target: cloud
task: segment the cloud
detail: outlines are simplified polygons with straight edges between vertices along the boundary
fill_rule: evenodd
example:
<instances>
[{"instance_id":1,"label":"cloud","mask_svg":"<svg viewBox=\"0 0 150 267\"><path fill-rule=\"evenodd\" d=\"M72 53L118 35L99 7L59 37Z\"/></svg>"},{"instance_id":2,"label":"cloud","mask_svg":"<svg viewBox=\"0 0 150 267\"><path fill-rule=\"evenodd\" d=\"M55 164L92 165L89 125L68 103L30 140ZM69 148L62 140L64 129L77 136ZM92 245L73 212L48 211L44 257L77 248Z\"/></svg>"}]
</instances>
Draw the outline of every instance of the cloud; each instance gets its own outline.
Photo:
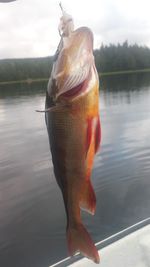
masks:
<instances>
[{"instance_id":1,"label":"cloud","mask_svg":"<svg viewBox=\"0 0 150 267\"><path fill-rule=\"evenodd\" d=\"M0 3L0 58L17 57L32 57L47 56L53 54L56 50L59 39L59 35L57 29L61 12L58 5L58 2L54 0L18 0L11 3ZM132 0L107 0L103 1L99 0L88 1L84 0L79 0L73 1L67 0L63 0L63 5L68 12L73 16L76 28L77 27L85 25L89 27L93 30L95 38L95 47L99 47L103 41L105 44L122 42L126 40L130 43L134 43L150 45L150 37L149 33L150 29L150 18L149 13L150 5L149 0L138 1Z\"/></svg>"},{"instance_id":2,"label":"cloud","mask_svg":"<svg viewBox=\"0 0 150 267\"><path fill-rule=\"evenodd\" d=\"M0 0L0 2L5 3L12 2L13 1L17 1L15 0Z\"/></svg>"}]
</instances>

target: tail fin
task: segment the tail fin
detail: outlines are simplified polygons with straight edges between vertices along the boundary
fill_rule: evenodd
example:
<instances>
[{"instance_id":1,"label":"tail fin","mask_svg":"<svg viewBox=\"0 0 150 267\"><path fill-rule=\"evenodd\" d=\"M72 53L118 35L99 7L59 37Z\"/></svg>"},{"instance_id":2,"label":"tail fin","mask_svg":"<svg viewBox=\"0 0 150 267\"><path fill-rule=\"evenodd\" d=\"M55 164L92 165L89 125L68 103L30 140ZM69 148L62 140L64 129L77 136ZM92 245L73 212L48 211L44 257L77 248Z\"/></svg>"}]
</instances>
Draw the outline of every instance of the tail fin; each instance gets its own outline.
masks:
<instances>
[{"instance_id":1,"label":"tail fin","mask_svg":"<svg viewBox=\"0 0 150 267\"><path fill-rule=\"evenodd\" d=\"M68 247L69 255L72 256L77 252L79 251L82 254L88 258L92 260L96 263L99 263L100 261L99 255L97 250L89 234L85 228L82 224L78 224L75 226L71 227L69 226L67 231L67 235Z\"/></svg>"},{"instance_id":2,"label":"tail fin","mask_svg":"<svg viewBox=\"0 0 150 267\"><path fill-rule=\"evenodd\" d=\"M88 212L93 215L95 214L96 204L96 198L95 193L90 180L87 180L85 185L84 187L84 191L82 193L82 197L80 201L80 207Z\"/></svg>"}]
</instances>

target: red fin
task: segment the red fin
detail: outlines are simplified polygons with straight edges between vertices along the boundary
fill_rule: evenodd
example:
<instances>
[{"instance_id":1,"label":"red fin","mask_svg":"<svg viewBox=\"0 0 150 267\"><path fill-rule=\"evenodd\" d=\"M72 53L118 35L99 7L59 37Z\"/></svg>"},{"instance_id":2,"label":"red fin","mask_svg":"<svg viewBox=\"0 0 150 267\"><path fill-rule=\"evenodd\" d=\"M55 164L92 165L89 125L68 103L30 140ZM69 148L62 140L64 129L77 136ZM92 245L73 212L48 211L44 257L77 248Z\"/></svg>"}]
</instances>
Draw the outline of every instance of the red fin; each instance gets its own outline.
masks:
<instances>
[{"instance_id":1,"label":"red fin","mask_svg":"<svg viewBox=\"0 0 150 267\"><path fill-rule=\"evenodd\" d=\"M101 131L100 120L98 116L97 121L95 132L95 154L98 150L100 145L101 137Z\"/></svg>"},{"instance_id":2,"label":"red fin","mask_svg":"<svg viewBox=\"0 0 150 267\"><path fill-rule=\"evenodd\" d=\"M96 207L96 198L95 193L94 191L90 180L88 180L85 185L84 190L82 194L82 197L80 203L80 207L88 212L93 215L94 215Z\"/></svg>"},{"instance_id":3,"label":"red fin","mask_svg":"<svg viewBox=\"0 0 150 267\"><path fill-rule=\"evenodd\" d=\"M78 224L72 227L69 226L68 230L67 231L67 235L68 247L69 255L72 256L77 252L79 251L80 253L94 261L95 263L99 263L100 261L99 255L97 250L89 234L85 228L82 224Z\"/></svg>"},{"instance_id":4,"label":"red fin","mask_svg":"<svg viewBox=\"0 0 150 267\"><path fill-rule=\"evenodd\" d=\"M92 137L92 119L88 119L87 122L87 131L86 146L86 155L87 155L90 145Z\"/></svg>"}]
</instances>

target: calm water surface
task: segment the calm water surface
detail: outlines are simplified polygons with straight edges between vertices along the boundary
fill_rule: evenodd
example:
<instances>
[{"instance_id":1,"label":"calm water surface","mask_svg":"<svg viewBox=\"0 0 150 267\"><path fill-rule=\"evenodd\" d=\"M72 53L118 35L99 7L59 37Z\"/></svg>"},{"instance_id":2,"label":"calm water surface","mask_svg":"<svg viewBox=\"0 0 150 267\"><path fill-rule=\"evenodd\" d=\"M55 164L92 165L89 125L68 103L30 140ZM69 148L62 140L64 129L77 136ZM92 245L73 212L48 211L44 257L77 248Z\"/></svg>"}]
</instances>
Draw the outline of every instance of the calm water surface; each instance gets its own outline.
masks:
<instances>
[{"instance_id":1,"label":"calm water surface","mask_svg":"<svg viewBox=\"0 0 150 267\"><path fill-rule=\"evenodd\" d=\"M66 220L61 193L55 181L49 148L48 138L43 115L33 111L44 107L46 84L35 84L31 85L12 85L0 87L0 267L46 267L67 256L65 233ZM92 178L97 197L97 209L94 217L83 213L83 219L95 242L99 241L143 219L149 217L150 213L150 118L150 74L134 74L103 78L101 82L100 109L102 129L102 138L101 151L96 155Z\"/></svg>"}]
</instances>

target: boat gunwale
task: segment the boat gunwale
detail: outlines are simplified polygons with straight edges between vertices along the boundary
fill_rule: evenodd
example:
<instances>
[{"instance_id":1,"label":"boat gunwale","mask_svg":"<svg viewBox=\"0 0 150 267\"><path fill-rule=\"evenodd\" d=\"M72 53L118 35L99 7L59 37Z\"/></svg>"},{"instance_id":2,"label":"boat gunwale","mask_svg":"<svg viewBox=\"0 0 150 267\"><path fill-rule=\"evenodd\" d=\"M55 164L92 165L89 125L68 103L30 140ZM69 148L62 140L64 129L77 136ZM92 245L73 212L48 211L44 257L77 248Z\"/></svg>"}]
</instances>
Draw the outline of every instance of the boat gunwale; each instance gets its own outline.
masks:
<instances>
[{"instance_id":1,"label":"boat gunwale","mask_svg":"<svg viewBox=\"0 0 150 267\"><path fill-rule=\"evenodd\" d=\"M128 227L123 230L118 232L119 233L114 234L107 238L95 244L98 250L99 250L121 239L135 232L148 225L149 223L150 225L150 217L147 218L135 224ZM68 257L56 263L49 266L50 267L64 267L69 266L74 263L84 258L85 257L80 254L81 253L77 253L76 255L72 257Z\"/></svg>"}]
</instances>

